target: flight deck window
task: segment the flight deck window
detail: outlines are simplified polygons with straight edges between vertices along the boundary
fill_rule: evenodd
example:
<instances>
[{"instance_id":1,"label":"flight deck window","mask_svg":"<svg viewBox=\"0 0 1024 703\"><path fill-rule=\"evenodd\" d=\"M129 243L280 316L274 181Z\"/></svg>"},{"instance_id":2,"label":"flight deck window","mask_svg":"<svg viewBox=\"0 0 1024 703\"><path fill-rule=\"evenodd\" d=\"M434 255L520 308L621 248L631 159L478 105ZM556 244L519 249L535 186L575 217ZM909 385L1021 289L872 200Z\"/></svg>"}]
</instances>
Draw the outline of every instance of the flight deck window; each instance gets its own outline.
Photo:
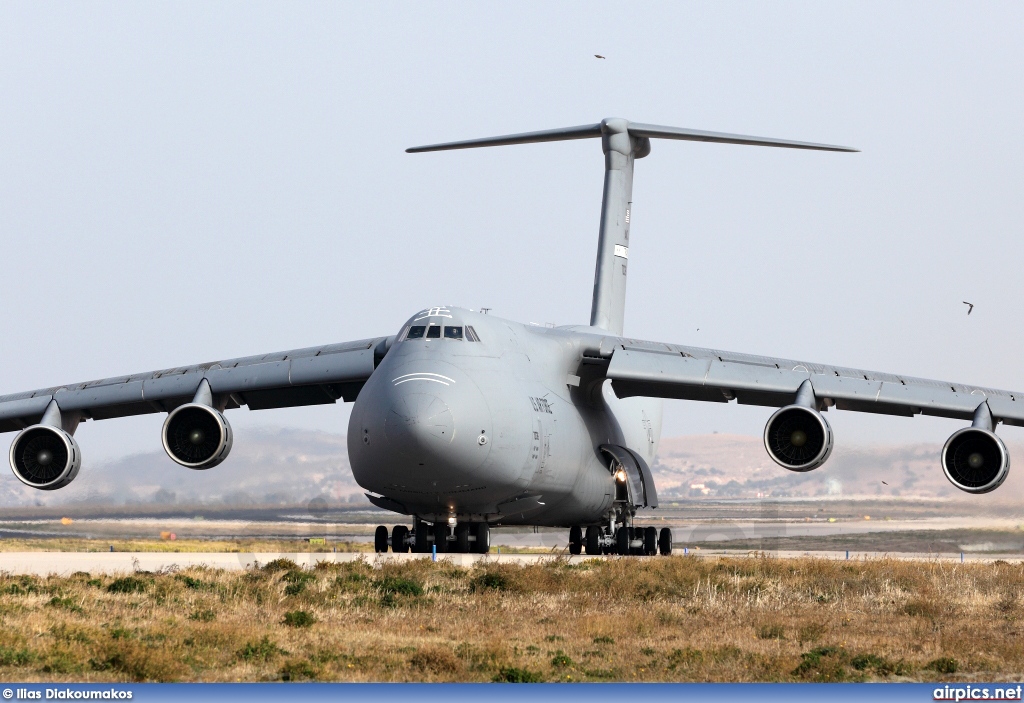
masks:
<instances>
[{"instance_id":1,"label":"flight deck window","mask_svg":"<svg viewBox=\"0 0 1024 703\"><path fill-rule=\"evenodd\" d=\"M441 328L436 325L430 325L427 330L426 337L429 339L439 339L440 337Z\"/></svg>"},{"instance_id":2,"label":"flight deck window","mask_svg":"<svg viewBox=\"0 0 1024 703\"><path fill-rule=\"evenodd\" d=\"M425 330L425 326L411 326L406 339L418 339L423 338Z\"/></svg>"},{"instance_id":3,"label":"flight deck window","mask_svg":"<svg viewBox=\"0 0 1024 703\"><path fill-rule=\"evenodd\" d=\"M466 337L468 341L473 342L479 342L480 340L477 334L472 326L466 326Z\"/></svg>"},{"instance_id":4,"label":"flight deck window","mask_svg":"<svg viewBox=\"0 0 1024 703\"><path fill-rule=\"evenodd\" d=\"M444 331L444 336L446 339L461 340L463 339L463 328L460 326L445 326Z\"/></svg>"}]
</instances>

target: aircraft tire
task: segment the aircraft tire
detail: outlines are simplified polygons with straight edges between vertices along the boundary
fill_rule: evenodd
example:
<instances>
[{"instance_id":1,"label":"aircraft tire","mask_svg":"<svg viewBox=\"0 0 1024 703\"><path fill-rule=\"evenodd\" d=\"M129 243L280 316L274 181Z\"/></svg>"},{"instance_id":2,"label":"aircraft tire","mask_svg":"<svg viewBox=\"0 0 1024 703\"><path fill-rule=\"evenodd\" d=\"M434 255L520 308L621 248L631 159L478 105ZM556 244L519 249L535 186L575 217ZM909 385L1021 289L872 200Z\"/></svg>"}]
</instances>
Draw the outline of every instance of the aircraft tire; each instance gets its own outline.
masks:
<instances>
[{"instance_id":1,"label":"aircraft tire","mask_svg":"<svg viewBox=\"0 0 1024 703\"><path fill-rule=\"evenodd\" d=\"M658 554L658 532L656 528L652 526L648 526L644 530L643 534L644 546L644 555L651 556Z\"/></svg>"},{"instance_id":2,"label":"aircraft tire","mask_svg":"<svg viewBox=\"0 0 1024 703\"><path fill-rule=\"evenodd\" d=\"M489 553L490 549L489 525L485 522L475 524L474 533L476 540L472 548L476 553L485 554Z\"/></svg>"},{"instance_id":3,"label":"aircraft tire","mask_svg":"<svg viewBox=\"0 0 1024 703\"><path fill-rule=\"evenodd\" d=\"M433 531L434 539L434 544L436 548L436 552L440 554L448 552L449 542L448 544L449 526L445 521L440 523L435 523Z\"/></svg>"},{"instance_id":4,"label":"aircraft tire","mask_svg":"<svg viewBox=\"0 0 1024 703\"><path fill-rule=\"evenodd\" d=\"M453 551L457 553L470 553L470 541L471 525L467 523L461 523L456 526L454 547Z\"/></svg>"},{"instance_id":5,"label":"aircraft tire","mask_svg":"<svg viewBox=\"0 0 1024 703\"><path fill-rule=\"evenodd\" d=\"M581 527L577 526L570 527L569 540L569 550L570 554L575 555L581 554L583 546L583 536Z\"/></svg>"},{"instance_id":6,"label":"aircraft tire","mask_svg":"<svg viewBox=\"0 0 1024 703\"><path fill-rule=\"evenodd\" d=\"M665 527L661 529L658 541L658 546L660 554L664 556L669 556L672 554L673 546L673 537L670 528Z\"/></svg>"},{"instance_id":7,"label":"aircraft tire","mask_svg":"<svg viewBox=\"0 0 1024 703\"><path fill-rule=\"evenodd\" d=\"M384 526L378 526L375 531L374 545L376 553L386 553L388 550L388 529Z\"/></svg>"},{"instance_id":8,"label":"aircraft tire","mask_svg":"<svg viewBox=\"0 0 1024 703\"><path fill-rule=\"evenodd\" d=\"M414 529L414 553L430 553L429 528L426 522L417 520Z\"/></svg>"},{"instance_id":9,"label":"aircraft tire","mask_svg":"<svg viewBox=\"0 0 1024 703\"><path fill-rule=\"evenodd\" d=\"M616 553L623 556L631 554L630 546L631 528L622 525L616 532Z\"/></svg>"},{"instance_id":10,"label":"aircraft tire","mask_svg":"<svg viewBox=\"0 0 1024 703\"><path fill-rule=\"evenodd\" d=\"M643 528L637 527L631 527L629 530L630 538L630 542L637 540L642 540L644 536L644 532ZM630 554L635 555L644 555L644 545L637 547L630 545Z\"/></svg>"},{"instance_id":11,"label":"aircraft tire","mask_svg":"<svg viewBox=\"0 0 1024 703\"><path fill-rule=\"evenodd\" d=\"M392 533L391 545L393 553L407 553L409 548L405 541L408 534L408 528L403 525L398 525L393 528Z\"/></svg>"},{"instance_id":12,"label":"aircraft tire","mask_svg":"<svg viewBox=\"0 0 1024 703\"><path fill-rule=\"evenodd\" d=\"M601 546L600 542L601 532L600 528L595 526L589 526L586 531L585 546L586 554L589 556L597 556L601 554Z\"/></svg>"}]
</instances>

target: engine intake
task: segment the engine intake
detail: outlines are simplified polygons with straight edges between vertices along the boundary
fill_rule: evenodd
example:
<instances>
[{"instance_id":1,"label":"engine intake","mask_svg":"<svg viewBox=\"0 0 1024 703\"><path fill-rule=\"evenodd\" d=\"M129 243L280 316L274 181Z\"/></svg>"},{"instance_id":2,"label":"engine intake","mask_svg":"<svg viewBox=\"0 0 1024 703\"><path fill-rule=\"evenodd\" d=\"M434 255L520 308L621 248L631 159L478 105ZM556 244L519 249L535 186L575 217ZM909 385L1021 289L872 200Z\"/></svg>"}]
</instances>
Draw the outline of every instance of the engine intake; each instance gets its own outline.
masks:
<instances>
[{"instance_id":1,"label":"engine intake","mask_svg":"<svg viewBox=\"0 0 1024 703\"><path fill-rule=\"evenodd\" d=\"M14 474L24 484L40 490L56 490L69 484L77 475L81 466L81 450L72 436L60 428L47 425L34 425L23 430L17 435L11 445L9 459Z\"/></svg>"},{"instance_id":2,"label":"engine intake","mask_svg":"<svg viewBox=\"0 0 1024 703\"><path fill-rule=\"evenodd\" d=\"M222 462L228 455L232 446L233 437L231 428L223 414L210 406L198 403L190 403L178 407L170 413L164 423L162 433L162 441L165 451L172 460L188 468L199 470L211 468Z\"/></svg>"},{"instance_id":3,"label":"engine intake","mask_svg":"<svg viewBox=\"0 0 1024 703\"><path fill-rule=\"evenodd\" d=\"M989 492L999 487L1008 476L1010 461L1009 455L1003 441L991 431L976 427L968 427L955 432L946 442L942 451L941 459L944 472L949 481L959 489L969 493L980 494Z\"/></svg>"},{"instance_id":4,"label":"engine intake","mask_svg":"<svg viewBox=\"0 0 1024 703\"><path fill-rule=\"evenodd\" d=\"M805 472L820 467L830 455L833 445L833 435L829 424L821 414L810 408L799 405L790 405L780 409L773 414L767 423L764 434L764 442L767 452L776 463L790 471Z\"/></svg>"}]
</instances>

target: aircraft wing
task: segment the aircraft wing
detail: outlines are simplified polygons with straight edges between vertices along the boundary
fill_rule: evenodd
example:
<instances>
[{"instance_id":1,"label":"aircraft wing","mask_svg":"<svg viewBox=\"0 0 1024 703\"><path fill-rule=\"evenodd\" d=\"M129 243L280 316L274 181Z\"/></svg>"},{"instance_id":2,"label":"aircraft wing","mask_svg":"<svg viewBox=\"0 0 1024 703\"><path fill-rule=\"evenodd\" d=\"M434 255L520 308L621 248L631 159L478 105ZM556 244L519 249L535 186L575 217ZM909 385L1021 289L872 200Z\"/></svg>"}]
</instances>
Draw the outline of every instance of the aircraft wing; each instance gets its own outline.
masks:
<instances>
[{"instance_id":1,"label":"aircraft wing","mask_svg":"<svg viewBox=\"0 0 1024 703\"><path fill-rule=\"evenodd\" d=\"M393 336L370 339L219 361L0 396L0 432L16 431L39 422L51 401L56 400L61 412L80 419L104 419L158 412L168 412L181 405L192 401L203 379L207 380L217 404L229 409L246 405L251 410L330 403L353 400L391 344Z\"/></svg>"},{"instance_id":2,"label":"aircraft wing","mask_svg":"<svg viewBox=\"0 0 1024 703\"><path fill-rule=\"evenodd\" d=\"M617 339L611 352L606 375L618 397L641 396L723 402L734 399L744 404L780 407L793 403L797 391L806 380L810 381L816 399L822 406L854 411L906 416L920 414L970 420L981 403L987 400L993 420L1024 427L1024 392L1013 392L970 385L791 360L660 343ZM609 344L601 344L600 356L609 358Z\"/></svg>"}]
</instances>

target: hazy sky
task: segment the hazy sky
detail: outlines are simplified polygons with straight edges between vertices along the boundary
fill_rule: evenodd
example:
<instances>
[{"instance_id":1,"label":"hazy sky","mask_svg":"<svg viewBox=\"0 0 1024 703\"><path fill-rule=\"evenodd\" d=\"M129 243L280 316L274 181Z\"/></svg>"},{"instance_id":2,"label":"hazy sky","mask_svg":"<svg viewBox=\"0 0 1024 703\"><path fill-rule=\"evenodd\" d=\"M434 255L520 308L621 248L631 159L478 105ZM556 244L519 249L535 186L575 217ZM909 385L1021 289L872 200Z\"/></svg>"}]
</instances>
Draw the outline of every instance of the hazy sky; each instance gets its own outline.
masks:
<instances>
[{"instance_id":1,"label":"hazy sky","mask_svg":"<svg viewBox=\"0 0 1024 703\"><path fill-rule=\"evenodd\" d=\"M589 320L603 165L598 140L415 155L403 151L416 144L590 123L612 115L651 123L852 145L863 153L841 154L659 141L636 169L626 333L635 337L781 356L1024 390L1021 354L1024 196L1024 41L1024 5L1011 3L380 3L5 3L0 4L0 296L0 394L215 359L395 333L409 314L433 303L493 308L495 314L525 322L585 323ZM942 441L961 423L935 419L878 418L829 412L839 443ZM160 415L83 425L77 434L88 464L159 446ZM721 431L759 435L770 409L667 402L666 435ZM269 424L344 431L349 409L327 407L228 414L236 427ZM1000 430L1010 441L1024 438L1021 428Z\"/></svg>"}]
</instances>

